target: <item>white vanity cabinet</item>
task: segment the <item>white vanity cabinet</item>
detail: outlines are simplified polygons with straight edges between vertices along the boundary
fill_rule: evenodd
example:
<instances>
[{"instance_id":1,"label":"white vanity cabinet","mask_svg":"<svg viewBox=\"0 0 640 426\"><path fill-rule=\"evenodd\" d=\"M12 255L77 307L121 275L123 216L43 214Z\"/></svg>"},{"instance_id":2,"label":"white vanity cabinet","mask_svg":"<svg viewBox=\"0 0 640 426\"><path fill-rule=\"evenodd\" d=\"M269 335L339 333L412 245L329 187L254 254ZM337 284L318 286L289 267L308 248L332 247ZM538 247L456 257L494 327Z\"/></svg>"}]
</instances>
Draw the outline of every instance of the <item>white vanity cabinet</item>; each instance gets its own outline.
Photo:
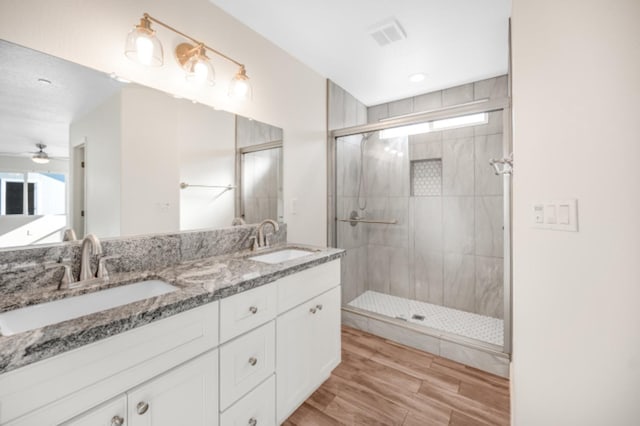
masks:
<instances>
[{"instance_id":1,"label":"white vanity cabinet","mask_svg":"<svg viewBox=\"0 0 640 426\"><path fill-rule=\"evenodd\" d=\"M331 372L340 362L340 296L339 277L340 269L339 260L285 278L279 284L279 300L285 301L282 306L290 309L278 315L276 328L277 340L276 344L277 352L276 378L277 394L277 414L278 424L282 423L309 396L328 378ZM300 279L298 286L304 289L296 288L294 296L290 291L294 283L287 278Z\"/></svg>"},{"instance_id":2,"label":"white vanity cabinet","mask_svg":"<svg viewBox=\"0 0 640 426\"><path fill-rule=\"evenodd\" d=\"M140 424L147 425L149 416L140 416L141 423L135 423L130 414L139 401L149 402L149 411L163 417L170 412L184 412L182 404L189 408L193 405L179 396L187 390L197 403L201 403L214 412L213 423L176 423L209 426L217 424L218 400L217 396L218 366L218 334L219 302L213 302L96 342L0 375L0 426L43 426L65 424L111 424L114 416L124 418L125 425ZM118 401L125 395L127 411L123 413ZM154 420L153 426L170 424Z\"/></svg>"},{"instance_id":3,"label":"white vanity cabinet","mask_svg":"<svg viewBox=\"0 0 640 426\"><path fill-rule=\"evenodd\" d=\"M216 349L145 383L131 390L115 399L88 411L62 424L66 426L171 426L179 425L208 426L215 426L218 420L217 399L217 371L218 355Z\"/></svg>"},{"instance_id":4,"label":"white vanity cabinet","mask_svg":"<svg viewBox=\"0 0 640 426\"><path fill-rule=\"evenodd\" d=\"M116 335L0 375L0 426L172 426L176 425L205 426L229 425L270 426L282 423L330 374L340 361L340 259L283 277L273 282Z\"/></svg>"}]
</instances>

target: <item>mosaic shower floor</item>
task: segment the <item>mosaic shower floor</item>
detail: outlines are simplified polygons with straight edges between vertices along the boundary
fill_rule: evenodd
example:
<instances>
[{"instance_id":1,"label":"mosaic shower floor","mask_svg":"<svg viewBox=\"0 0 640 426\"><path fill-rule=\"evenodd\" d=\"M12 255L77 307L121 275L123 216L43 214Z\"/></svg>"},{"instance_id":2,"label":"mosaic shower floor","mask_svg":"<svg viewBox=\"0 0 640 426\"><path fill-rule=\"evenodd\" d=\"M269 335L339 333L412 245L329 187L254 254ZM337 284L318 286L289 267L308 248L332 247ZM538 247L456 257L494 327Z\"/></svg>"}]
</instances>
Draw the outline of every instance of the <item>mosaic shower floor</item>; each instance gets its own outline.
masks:
<instances>
[{"instance_id":1,"label":"mosaic shower floor","mask_svg":"<svg viewBox=\"0 0 640 426\"><path fill-rule=\"evenodd\" d=\"M367 291L347 304L350 306L394 318L405 320L413 324L421 325L466 337L501 346L503 345L503 335L504 329L503 320L409 299L389 295L372 291Z\"/></svg>"}]
</instances>

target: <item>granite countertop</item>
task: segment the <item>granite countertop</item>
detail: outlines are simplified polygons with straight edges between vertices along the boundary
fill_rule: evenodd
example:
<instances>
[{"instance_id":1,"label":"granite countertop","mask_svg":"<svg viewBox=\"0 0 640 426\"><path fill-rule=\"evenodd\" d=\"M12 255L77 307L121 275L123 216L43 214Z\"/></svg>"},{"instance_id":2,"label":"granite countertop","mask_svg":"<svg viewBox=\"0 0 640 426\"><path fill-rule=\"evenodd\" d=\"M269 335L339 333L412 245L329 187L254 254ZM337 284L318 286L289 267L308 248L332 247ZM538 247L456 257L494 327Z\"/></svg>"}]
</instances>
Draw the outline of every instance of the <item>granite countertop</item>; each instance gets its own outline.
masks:
<instances>
[{"instance_id":1,"label":"granite countertop","mask_svg":"<svg viewBox=\"0 0 640 426\"><path fill-rule=\"evenodd\" d=\"M0 300L0 313L22 307L73 296L144 280L159 279L178 287L176 291L37 329L8 336L0 336L0 374L53 356L187 310L272 282L283 277L342 257L345 250L299 245L285 244L262 250L258 253L245 250L228 255L190 261L161 269L138 272L111 274L109 281L98 281L93 285L81 288L61 291L53 290L12 294ZM248 259L253 256L283 249L290 248L312 251L311 255L276 264L269 264Z\"/></svg>"}]
</instances>

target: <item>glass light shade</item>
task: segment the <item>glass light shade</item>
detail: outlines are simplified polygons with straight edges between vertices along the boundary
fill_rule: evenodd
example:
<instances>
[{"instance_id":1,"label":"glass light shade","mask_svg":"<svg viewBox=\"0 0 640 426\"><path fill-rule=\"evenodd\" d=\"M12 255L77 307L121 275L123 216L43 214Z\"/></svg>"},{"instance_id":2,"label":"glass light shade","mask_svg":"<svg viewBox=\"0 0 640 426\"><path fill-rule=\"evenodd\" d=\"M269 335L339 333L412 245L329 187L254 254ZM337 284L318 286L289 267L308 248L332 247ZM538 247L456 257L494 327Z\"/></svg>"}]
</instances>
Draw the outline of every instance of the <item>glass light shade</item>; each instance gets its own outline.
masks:
<instances>
[{"instance_id":1,"label":"glass light shade","mask_svg":"<svg viewBox=\"0 0 640 426\"><path fill-rule=\"evenodd\" d=\"M162 46L159 40L155 35L155 31L142 25L142 23L131 30L127 36L125 51L125 55L130 59L143 65L150 66L161 66L163 63L163 51Z\"/></svg>"},{"instance_id":2,"label":"glass light shade","mask_svg":"<svg viewBox=\"0 0 640 426\"><path fill-rule=\"evenodd\" d=\"M242 100L252 99L252 87L250 83L249 78L246 74L244 67L241 67L239 72L234 76L230 83L229 88L228 94L230 98Z\"/></svg>"},{"instance_id":3,"label":"glass light shade","mask_svg":"<svg viewBox=\"0 0 640 426\"><path fill-rule=\"evenodd\" d=\"M206 84L211 86L215 85L215 71L208 58L201 52L193 54L184 64L183 67L186 72L186 77L187 81L195 84L202 85Z\"/></svg>"},{"instance_id":4,"label":"glass light shade","mask_svg":"<svg viewBox=\"0 0 640 426\"><path fill-rule=\"evenodd\" d=\"M50 160L47 154L41 151L32 156L32 161L39 164L45 164L49 163Z\"/></svg>"}]
</instances>

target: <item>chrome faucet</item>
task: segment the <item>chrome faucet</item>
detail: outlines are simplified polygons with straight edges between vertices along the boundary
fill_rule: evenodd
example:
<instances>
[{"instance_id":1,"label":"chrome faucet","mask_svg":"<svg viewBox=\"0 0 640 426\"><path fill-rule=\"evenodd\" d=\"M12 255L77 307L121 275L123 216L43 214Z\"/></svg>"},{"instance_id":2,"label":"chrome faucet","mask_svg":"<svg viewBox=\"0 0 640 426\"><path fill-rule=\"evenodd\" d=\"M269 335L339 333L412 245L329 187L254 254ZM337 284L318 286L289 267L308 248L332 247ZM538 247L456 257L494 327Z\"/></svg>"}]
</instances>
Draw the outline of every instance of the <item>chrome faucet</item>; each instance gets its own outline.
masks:
<instances>
[{"instance_id":1,"label":"chrome faucet","mask_svg":"<svg viewBox=\"0 0 640 426\"><path fill-rule=\"evenodd\" d=\"M274 233L279 231L279 226L277 222L271 219L266 219L259 224L257 228L257 236L254 241L253 250L257 250L261 248L265 248L269 247L268 239L264 232L264 228L266 224L271 224L274 230Z\"/></svg>"},{"instance_id":2,"label":"chrome faucet","mask_svg":"<svg viewBox=\"0 0 640 426\"><path fill-rule=\"evenodd\" d=\"M79 281L85 281L93 278L97 275L92 271L91 264L91 255L102 255L102 249L99 239L93 234L87 234L82 242L82 250Z\"/></svg>"}]
</instances>

